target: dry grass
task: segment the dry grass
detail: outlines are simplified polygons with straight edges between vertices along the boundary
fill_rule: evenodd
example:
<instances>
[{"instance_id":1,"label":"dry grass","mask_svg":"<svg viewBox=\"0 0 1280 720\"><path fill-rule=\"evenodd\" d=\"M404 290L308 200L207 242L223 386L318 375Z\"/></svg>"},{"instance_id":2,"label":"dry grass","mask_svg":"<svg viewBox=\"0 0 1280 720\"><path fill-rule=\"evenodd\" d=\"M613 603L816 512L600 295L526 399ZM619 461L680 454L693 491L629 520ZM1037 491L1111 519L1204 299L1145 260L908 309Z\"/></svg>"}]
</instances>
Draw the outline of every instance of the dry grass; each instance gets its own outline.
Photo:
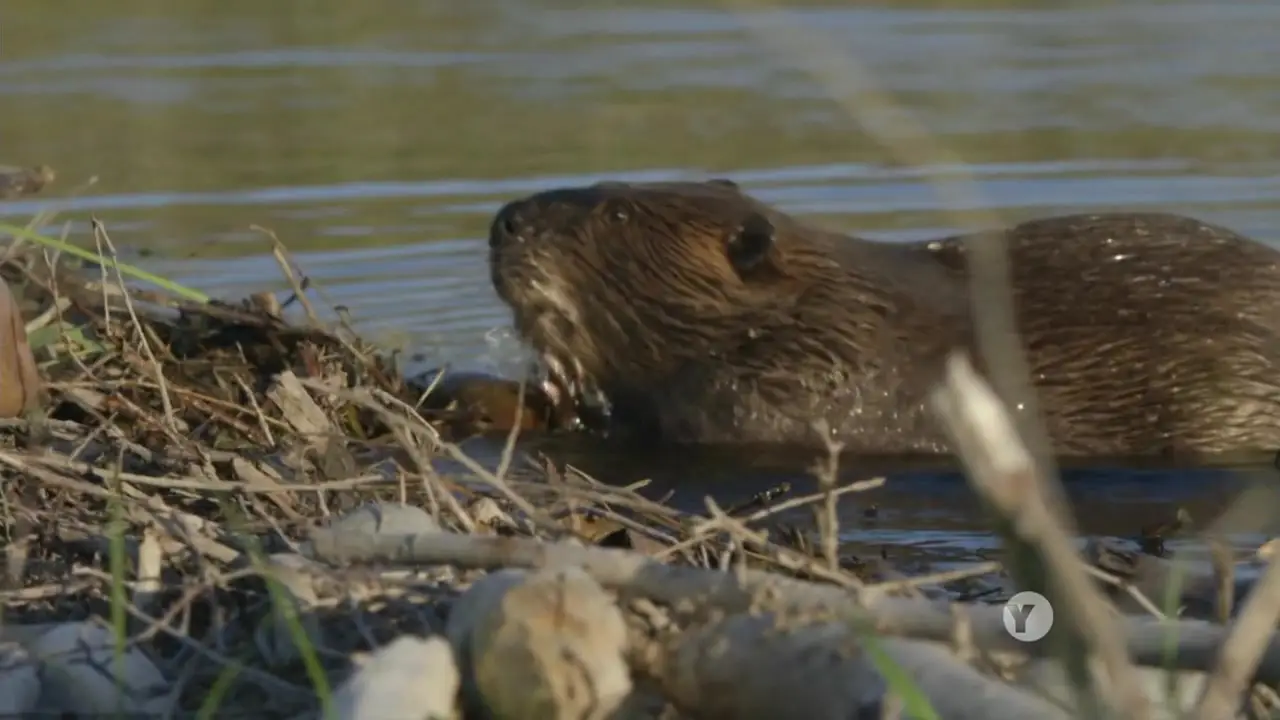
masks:
<instances>
[{"instance_id":1,"label":"dry grass","mask_svg":"<svg viewBox=\"0 0 1280 720\"><path fill-rule=\"evenodd\" d=\"M350 669L351 654L377 647L400 634L440 632L450 602L476 575L447 567L419 572L334 571L324 599L306 615L323 627L323 642L302 635L302 652L281 652L272 629L279 597L269 557L295 549L319 523L367 502L405 503L427 509L443 528L465 534L522 536L635 549L669 563L716 568L743 565L859 588L864 565L837 552L833 497L878 485L880 481L836 489L833 466L825 467L822 493L775 503L768 497L724 513L713 505L705 517L682 512L513 450L515 435L497 469L470 459L439 430L448 418L419 411L425 389L406 383L391 362L348 330L324 328L312 311L303 327L280 320L271 302L196 303L163 291L126 289L121 273L90 270L29 244L10 249L0 271L22 301L49 398L43 417L4 423L0 456L6 479L0 513L10 570L0 598L8 627L89 619L109 625L179 683L183 713L220 703L219 713L290 717L314 708L319 686L334 687ZM818 537L793 529L776 542L764 529L774 513L806 504L820 508L826 530ZM94 224L104 258L115 254L107 229ZM284 618L289 633L301 632L298 617ZM914 585L895 575L895 592ZM276 241L281 267L293 267Z\"/></svg>"},{"instance_id":2,"label":"dry grass","mask_svg":"<svg viewBox=\"0 0 1280 720\"><path fill-rule=\"evenodd\" d=\"M4 423L0 456L6 479L0 512L9 569L0 599L8 629L86 619L109 626L127 648L139 647L176 686L179 713L289 717L311 714L352 669L352 658L404 634L442 634L453 600L487 569L545 564L569 541L624 554L580 561L603 585L678 607L688 585L719 611L733 612L738 595L717 597L696 575L636 590L627 563L784 577L848 592L854 614L817 590L824 616L894 635L951 642L955 655L994 678L1007 669L1010 647L991 623L963 608L939 629L935 605L919 605L943 586L996 600L980 578L1004 571L999 563L915 578L873 557L852 557L841 543L835 497L879 486L883 479L839 487L836 446L816 469L820 492L799 499L769 495L726 512L708 498L705 514L687 513L516 451L514 431L496 469L469 458L441 430L450 418L420 410L425 389L408 383L386 358L346 329L328 330L311 311L301 328L279 319L274 302L196 303L163 292L126 289L121 275L84 270L27 245L8 251L0 272L29 306L26 313L49 396L45 416ZM1041 485L1048 482L984 407L972 376L953 375L943 416L953 428L977 489L991 498L1024 562L1011 568L1014 579L1044 589L1062 605L1078 665L1097 655L1116 678L1133 669L1098 593L1088 584ZM461 542L427 558L369 556L308 575L309 601L299 610L297 582L275 558L294 551L326 520L370 501L423 507ZM1274 622L1269 588L1254 597L1231 646L1203 639L1173 663L1208 670L1207 656L1221 646L1222 670L1211 685L1210 707L1220 708L1248 682L1268 643L1258 624ZM628 622L647 626L637 643L658 642L690 618L633 603ZM1129 683L1098 688L1090 707L1129 706L1127 717L1145 714ZM913 677L882 666L895 692L923 717L930 713ZM773 523L776 514L808 504L816 515L813 533ZM771 608L760 589L747 584L739 610ZM788 606L816 591L768 582ZM545 542L534 556L527 545L483 545L483 536ZM298 274L278 241L274 244L283 269ZM113 253L109 235L96 227L105 255ZM1158 604L1125 587L1156 615ZM635 650L637 668L645 667L644 650Z\"/></svg>"}]
</instances>

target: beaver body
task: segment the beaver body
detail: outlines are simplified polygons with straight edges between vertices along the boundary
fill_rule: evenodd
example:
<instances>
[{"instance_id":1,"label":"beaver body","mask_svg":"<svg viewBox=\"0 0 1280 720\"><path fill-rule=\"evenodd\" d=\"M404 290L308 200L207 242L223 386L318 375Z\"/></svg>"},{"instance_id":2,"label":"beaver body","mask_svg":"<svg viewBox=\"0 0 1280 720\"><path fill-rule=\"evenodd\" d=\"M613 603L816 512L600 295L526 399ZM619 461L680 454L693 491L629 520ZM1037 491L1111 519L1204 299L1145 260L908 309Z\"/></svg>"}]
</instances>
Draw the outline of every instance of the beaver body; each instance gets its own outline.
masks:
<instances>
[{"instance_id":1,"label":"beaver body","mask_svg":"<svg viewBox=\"0 0 1280 720\"><path fill-rule=\"evenodd\" d=\"M813 422L820 419L849 452L893 454L946 453L949 445L925 401L952 349L975 350L964 234L918 243L889 243L842 235L801 221L751 197L729 180L703 182L609 183L541 192L505 205L493 219L489 262L496 292L512 308L516 330L544 357L567 392L597 391L611 404L613 421L637 435L674 443L774 443L820 446ZM1054 450L1062 456L1179 456L1280 450L1280 252L1221 227L1176 214L1110 213L1051 217L976 236L979 241L1007 244L1018 328Z\"/></svg>"}]
</instances>

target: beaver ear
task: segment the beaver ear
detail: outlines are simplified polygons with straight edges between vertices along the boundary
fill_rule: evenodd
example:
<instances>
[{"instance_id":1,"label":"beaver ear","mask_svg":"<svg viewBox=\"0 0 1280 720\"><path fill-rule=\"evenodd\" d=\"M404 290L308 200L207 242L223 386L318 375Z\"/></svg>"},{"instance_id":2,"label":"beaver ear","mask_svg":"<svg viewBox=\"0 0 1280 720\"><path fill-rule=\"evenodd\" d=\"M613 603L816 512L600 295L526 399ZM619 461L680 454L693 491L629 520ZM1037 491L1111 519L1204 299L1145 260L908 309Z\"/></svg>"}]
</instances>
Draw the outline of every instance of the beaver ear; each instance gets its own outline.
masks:
<instances>
[{"instance_id":1,"label":"beaver ear","mask_svg":"<svg viewBox=\"0 0 1280 720\"><path fill-rule=\"evenodd\" d=\"M742 224L728 240L728 256L735 270L741 275L749 273L767 258L775 240L775 228L768 218L758 213L754 213L745 219Z\"/></svg>"},{"instance_id":2,"label":"beaver ear","mask_svg":"<svg viewBox=\"0 0 1280 720\"><path fill-rule=\"evenodd\" d=\"M734 190L740 190L739 184L732 180L725 178L713 178L706 181L706 184L711 185L718 186Z\"/></svg>"}]
</instances>

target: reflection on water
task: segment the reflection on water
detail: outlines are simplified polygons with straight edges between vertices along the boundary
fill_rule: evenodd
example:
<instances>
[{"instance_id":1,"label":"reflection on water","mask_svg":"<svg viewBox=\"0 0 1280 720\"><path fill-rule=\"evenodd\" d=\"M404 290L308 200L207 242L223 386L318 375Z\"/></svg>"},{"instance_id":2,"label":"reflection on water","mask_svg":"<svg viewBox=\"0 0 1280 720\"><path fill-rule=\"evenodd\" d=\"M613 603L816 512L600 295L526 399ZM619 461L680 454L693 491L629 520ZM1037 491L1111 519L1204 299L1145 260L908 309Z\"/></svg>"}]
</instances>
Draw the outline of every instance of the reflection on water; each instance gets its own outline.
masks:
<instances>
[{"instance_id":1,"label":"reflection on water","mask_svg":"<svg viewBox=\"0 0 1280 720\"><path fill-rule=\"evenodd\" d=\"M271 227L289 245L330 303L349 307L358 326L376 339L422 352L424 362L491 367L499 360L488 335L508 319L488 285L481 240L491 212L510 197L553 185L612 177L632 180L730 174L764 199L842 228L892 240L949 232L958 222L926 180L932 169L902 167L848 118L794 62L767 51L736 14L709 0L584 3L544 0L392 4L126 0L97 4L51 0L8 8L1 28L0 163L49 163L60 172L54 198L81 238L92 212L130 249L154 251L137 263L222 296L284 285L253 224ZM778 4L858 58L874 78L969 165L985 203L1010 219L1092 207L1158 208L1195 214L1271 241L1280 241L1280 6L1270 0L1051 3L1040 0L915 0L850 4L792 0ZM965 543L980 517L965 486L953 479L895 478L877 497L879 520L858 530L883 539L907 529L918 539ZM1227 485L1214 479L1165 476L1074 483L1088 532L1129 532L1135 516L1167 509L1185 488L1187 503L1218 503ZM0 219L23 219L49 201L0 203ZM98 184L76 198L57 197L93 175ZM686 474L673 484L689 492L712 486Z\"/></svg>"}]
</instances>

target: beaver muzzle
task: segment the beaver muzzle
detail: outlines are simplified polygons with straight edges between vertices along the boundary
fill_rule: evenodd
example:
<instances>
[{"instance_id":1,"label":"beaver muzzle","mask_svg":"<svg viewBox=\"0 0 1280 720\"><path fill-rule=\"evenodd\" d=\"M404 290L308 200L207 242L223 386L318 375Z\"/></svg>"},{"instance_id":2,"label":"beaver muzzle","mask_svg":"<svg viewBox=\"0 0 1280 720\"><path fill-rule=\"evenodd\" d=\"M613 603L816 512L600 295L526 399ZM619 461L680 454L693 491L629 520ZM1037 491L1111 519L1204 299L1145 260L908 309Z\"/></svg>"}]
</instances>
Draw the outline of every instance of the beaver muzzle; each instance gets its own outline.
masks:
<instances>
[{"instance_id":1,"label":"beaver muzzle","mask_svg":"<svg viewBox=\"0 0 1280 720\"><path fill-rule=\"evenodd\" d=\"M540 357L543 374L541 388L555 404L589 402L597 405L603 401L581 362L570 350L573 346L570 341L577 328L579 312L562 280L546 271L549 238L537 221L545 211L533 198L510 201L498 211L491 224L488 241L491 279L497 294L512 309L514 326L518 334L530 344Z\"/></svg>"}]
</instances>

